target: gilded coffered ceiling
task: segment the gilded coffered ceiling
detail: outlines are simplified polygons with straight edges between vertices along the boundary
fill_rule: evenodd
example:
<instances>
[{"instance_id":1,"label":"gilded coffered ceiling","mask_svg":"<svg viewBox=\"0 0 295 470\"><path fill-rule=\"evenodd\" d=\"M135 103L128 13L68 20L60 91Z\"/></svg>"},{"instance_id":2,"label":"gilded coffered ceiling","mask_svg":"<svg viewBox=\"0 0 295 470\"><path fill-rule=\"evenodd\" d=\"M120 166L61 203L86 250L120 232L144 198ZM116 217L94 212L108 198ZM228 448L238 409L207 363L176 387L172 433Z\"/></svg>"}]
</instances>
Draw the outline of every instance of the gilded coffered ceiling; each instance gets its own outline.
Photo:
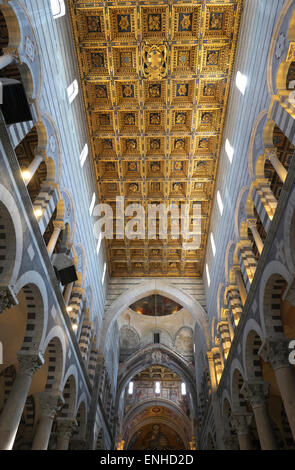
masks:
<instances>
[{"instance_id":1,"label":"gilded coffered ceiling","mask_svg":"<svg viewBox=\"0 0 295 470\"><path fill-rule=\"evenodd\" d=\"M115 210L116 196L125 196L125 206L136 203L147 209L147 205L153 203L175 204L188 203L192 215L195 202L201 204L201 244L199 249L184 250L181 237L175 240L168 234L174 220L169 221L167 239L149 240L147 236L141 240L118 239L108 240L107 244L110 272L112 276L163 276L200 277L202 273L218 162L239 28L242 0L180 2L176 0L150 2L146 1L85 2L70 0L72 27L78 62L100 201L110 204Z\"/></svg>"}]
</instances>

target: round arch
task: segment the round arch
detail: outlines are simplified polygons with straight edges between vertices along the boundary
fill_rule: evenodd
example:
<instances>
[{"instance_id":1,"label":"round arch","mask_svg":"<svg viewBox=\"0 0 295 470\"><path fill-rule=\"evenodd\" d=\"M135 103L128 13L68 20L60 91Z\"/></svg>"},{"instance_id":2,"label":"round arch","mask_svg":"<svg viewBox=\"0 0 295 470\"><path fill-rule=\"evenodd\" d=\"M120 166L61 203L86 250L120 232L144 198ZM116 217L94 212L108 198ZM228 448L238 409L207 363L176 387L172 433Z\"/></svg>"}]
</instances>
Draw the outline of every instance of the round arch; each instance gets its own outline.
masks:
<instances>
[{"instance_id":1,"label":"round arch","mask_svg":"<svg viewBox=\"0 0 295 470\"><path fill-rule=\"evenodd\" d=\"M125 292L114 301L105 313L105 319L100 344L100 349L103 354L107 335L114 323L125 309L131 304L147 296L154 294L159 294L167 297L181 304L196 320L202 329L204 334L208 350L210 350L211 343L210 338L210 332L208 318L205 311L198 301L184 291L161 280L155 279L157 280L149 280L141 284L135 288L134 287Z\"/></svg>"},{"instance_id":2,"label":"round arch","mask_svg":"<svg viewBox=\"0 0 295 470\"><path fill-rule=\"evenodd\" d=\"M24 295L25 304L31 313L31 318L27 320L27 327L25 341L23 345L25 349L29 348L36 353L40 351L41 346L44 342L48 323L48 296L45 282L39 273L35 271L28 271L19 278L15 286L15 291L16 295L22 291Z\"/></svg>"},{"instance_id":3,"label":"round arch","mask_svg":"<svg viewBox=\"0 0 295 470\"><path fill-rule=\"evenodd\" d=\"M245 380L251 382L259 380L261 373L261 366L256 364L255 360L257 360L258 354L258 350L260 346L264 341L264 336L262 330L260 326L254 319L250 319L246 324L244 329L242 343L242 352L243 362L245 374Z\"/></svg>"},{"instance_id":4,"label":"round arch","mask_svg":"<svg viewBox=\"0 0 295 470\"><path fill-rule=\"evenodd\" d=\"M283 327L280 315L280 304L281 300L279 294L280 294L285 283L289 284L293 279L289 272L283 264L274 260L269 263L264 270L261 278L259 292L259 303L260 319L263 331L265 337L275 339L285 339Z\"/></svg>"},{"instance_id":5,"label":"round arch","mask_svg":"<svg viewBox=\"0 0 295 470\"><path fill-rule=\"evenodd\" d=\"M23 231L21 219L19 211L11 194L3 185L0 185L0 216L1 226L5 227L1 229L1 245L5 246L4 260L1 260L0 267L0 284L3 286L15 283L21 266L23 246Z\"/></svg>"}]
</instances>

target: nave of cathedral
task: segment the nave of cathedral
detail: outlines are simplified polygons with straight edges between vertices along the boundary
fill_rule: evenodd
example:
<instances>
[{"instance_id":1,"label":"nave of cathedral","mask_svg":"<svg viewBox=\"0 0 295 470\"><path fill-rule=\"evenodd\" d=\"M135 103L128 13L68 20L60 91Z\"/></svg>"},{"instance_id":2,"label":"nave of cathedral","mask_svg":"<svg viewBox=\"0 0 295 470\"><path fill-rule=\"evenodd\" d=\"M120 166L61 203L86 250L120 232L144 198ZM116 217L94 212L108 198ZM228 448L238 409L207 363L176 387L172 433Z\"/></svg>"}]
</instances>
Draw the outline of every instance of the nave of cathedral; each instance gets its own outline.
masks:
<instances>
[{"instance_id":1,"label":"nave of cathedral","mask_svg":"<svg viewBox=\"0 0 295 470\"><path fill-rule=\"evenodd\" d=\"M0 0L0 450L135 450L146 451L253 450L295 450L295 158L295 0L96 0Z\"/></svg>"}]
</instances>

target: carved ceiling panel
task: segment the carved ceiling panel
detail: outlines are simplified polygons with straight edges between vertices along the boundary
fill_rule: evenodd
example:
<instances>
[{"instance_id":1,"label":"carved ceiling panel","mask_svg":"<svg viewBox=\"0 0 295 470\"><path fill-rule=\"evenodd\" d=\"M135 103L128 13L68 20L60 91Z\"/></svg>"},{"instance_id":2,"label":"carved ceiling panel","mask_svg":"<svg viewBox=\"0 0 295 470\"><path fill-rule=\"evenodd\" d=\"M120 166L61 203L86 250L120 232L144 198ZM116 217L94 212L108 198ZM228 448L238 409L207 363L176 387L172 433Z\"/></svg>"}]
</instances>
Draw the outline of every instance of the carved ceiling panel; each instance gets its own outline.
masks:
<instances>
[{"instance_id":1,"label":"carved ceiling panel","mask_svg":"<svg viewBox=\"0 0 295 470\"><path fill-rule=\"evenodd\" d=\"M168 221L168 238L150 240L146 237L139 240L115 239L107 241L110 275L115 276L165 276L198 277L202 276L214 190L238 35L243 0L198 1L188 2L161 0L154 3L146 1L84 1L69 0L73 34L77 56L100 201L109 204L115 209L116 196L125 196L125 207L132 203L140 204L147 211L148 204L161 202L166 205L188 203L192 215L194 203L201 204L201 241L199 249L183 250L183 238L174 239L169 234L174 219ZM154 250L159 254L153 257Z\"/></svg>"}]
</instances>

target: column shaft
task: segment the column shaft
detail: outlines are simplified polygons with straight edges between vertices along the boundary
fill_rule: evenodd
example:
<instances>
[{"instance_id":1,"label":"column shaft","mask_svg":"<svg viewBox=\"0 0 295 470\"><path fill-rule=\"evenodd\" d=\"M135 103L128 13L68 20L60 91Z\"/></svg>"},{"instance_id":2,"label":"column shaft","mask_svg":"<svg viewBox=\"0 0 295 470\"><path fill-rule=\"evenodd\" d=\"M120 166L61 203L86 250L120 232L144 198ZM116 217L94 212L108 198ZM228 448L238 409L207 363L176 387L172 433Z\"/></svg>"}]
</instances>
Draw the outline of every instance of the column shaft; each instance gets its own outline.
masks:
<instances>
[{"instance_id":1,"label":"column shaft","mask_svg":"<svg viewBox=\"0 0 295 470\"><path fill-rule=\"evenodd\" d=\"M26 171L28 175L25 179L25 182L26 186L28 185L35 174L41 163L43 159L43 156L41 155L36 155L34 159L29 166Z\"/></svg>"},{"instance_id":2,"label":"column shaft","mask_svg":"<svg viewBox=\"0 0 295 470\"><path fill-rule=\"evenodd\" d=\"M250 229L253 235L254 240L259 253L261 256L264 246L264 245L260 235L256 226L252 225L251 227L250 225Z\"/></svg>"},{"instance_id":3,"label":"column shaft","mask_svg":"<svg viewBox=\"0 0 295 470\"><path fill-rule=\"evenodd\" d=\"M1 415L0 420L0 450L11 450L13 447L18 428L32 381L32 375L25 373L18 373Z\"/></svg>"},{"instance_id":4,"label":"column shaft","mask_svg":"<svg viewBox=\"0 0 295 470\"><path fill-rule=\"evenodd\" d=\"M283 165L280 161L277 156L273 155L271 155L269 159L277 173L281 181L284 183L286 179L287 175L287 171Z\"/></svg>"},{"instance_id":5,"label":"column shaft","mask_svg":"<svg viewBox=\"0 0 295 470\"><path fill-rule=\"evenodd\" d=\"M295 441L295 375L294 370L289 366L288 366L275 369L276 378L281 395L284 405L287 417L289 422L290 428L292 432L293 438Z\"/></svg>"},{"instance_id":6,"label":"column shaft","mask_svg":"<svg viewBox=\"0 0 295 470\"><path fill-rule=\"evenodd\" d=\"M263 450L277 450L277 445L267 407L265 403L264 403L259 406L253 407L253 410L255 418L257 430L259 437L261 448Z\"/></svg>"},{"instance_id":7,"label":"column shaft","mask_svg":"<svg viewBox=\"0 0 295 470\"><path fill-rule=\"evenodd\" d=\"M52 428L53 420L53 416L44 416L44 415L40 417L40 418L33 441L32 450L47 450L50 437Z\"/></svg>"},{"instance_id":8,"label":"column shaft","mask_svg":"<svg viewBox=\"0 0 295 470\"><path fill-rule=\"evenodd\" d=\"M241 450L252 450L254 449L253 444L250 437L249 433L244 433L246 434L238 434L238 438L240 449Z\"/></svg>"},{"instance_id":9,"label":"column shaft","mask_svg":"<svg viewBox=\"0 0 295 470\"><path fill-rule=\"evenodd\" d=\"M49 257L51 257L55 248L57 241L61 231L61 229L59 226L55 226L51 237L48 243L47 249Z\"/></svg>"},{"instance_id":10,"label":"column shaft","mask_svg":"<svg viewBox=\"0 0 295 470\"><path fill-rule=\"evenodd\" d=\"M57 443L56 450L68 450L69 446L70 438L71 437L66 434L64 435L59 435L57 439Z\"/></svg>"}]
</instances>

